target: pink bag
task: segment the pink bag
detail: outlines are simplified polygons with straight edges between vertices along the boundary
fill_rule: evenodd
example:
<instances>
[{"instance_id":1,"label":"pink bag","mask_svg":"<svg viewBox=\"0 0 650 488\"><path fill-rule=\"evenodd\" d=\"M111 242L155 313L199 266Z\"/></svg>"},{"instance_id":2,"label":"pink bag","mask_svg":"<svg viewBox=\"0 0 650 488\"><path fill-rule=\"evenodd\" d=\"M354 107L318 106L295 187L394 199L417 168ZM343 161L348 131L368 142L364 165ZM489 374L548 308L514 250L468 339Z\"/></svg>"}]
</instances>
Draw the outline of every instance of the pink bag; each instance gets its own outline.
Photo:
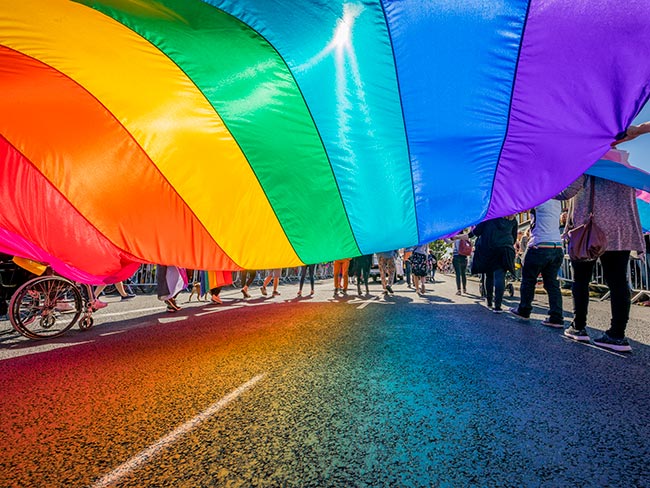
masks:
<instances>
[{"instance_id":1,"label":"pink bag","mask_svg":"<svg viewBox=\"0 0 650 488\"><path fill-rule=\"evenodd\" d=\"M593 221L594 199L594 191L595 183L593 175L591 178L591 185L589 209L589 215L586 222L579 226L574 228L567 233L569 238L568 247L569 256L572 261L592 261L597 259L606 251L607 241L607 237L600 227Z\"/></svg>"}]
</instances>

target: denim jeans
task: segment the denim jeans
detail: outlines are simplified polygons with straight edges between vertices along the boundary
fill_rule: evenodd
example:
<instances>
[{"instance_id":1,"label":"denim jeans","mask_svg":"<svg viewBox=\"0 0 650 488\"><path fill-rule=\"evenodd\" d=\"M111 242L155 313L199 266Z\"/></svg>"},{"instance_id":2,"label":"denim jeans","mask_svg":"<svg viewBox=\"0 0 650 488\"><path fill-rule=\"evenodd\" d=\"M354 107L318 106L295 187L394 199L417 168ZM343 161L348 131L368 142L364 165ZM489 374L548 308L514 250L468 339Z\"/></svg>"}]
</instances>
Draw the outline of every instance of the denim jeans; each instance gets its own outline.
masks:
<instances>
[{"instance_id":1,"label":"denim jeans","mask_svg":"<svg viewBox=\"0 0 650 488\"><path fill-rule=\"evenodd\" d=\"M468 261L467 256L457 254L453 256L452 262L455 273L457 290L461 291L461 283L462 285L462 290L465 291L467 282L466 274Z\"/></svg>"},{"instance_id":2,"label":"denim jeans","mask_svg":"<svg viewBox=\"0 0 650 488\"><path fill-rule=\"evenodd\" d=\"M617 338L623 338L629 317L631 302L631 294L627 274L630 251L607 251L600 257L604 278L610 292L611 315L612 314L610 329L606 332L612 337ZM595 261L572 261L574 273L574 280L572 290L574 309L574 327L581 330L586 327L589 299L589 285L592 275Z\"/></svg>"},{"instance_id":3,"label":"denim jeans","mask_svg":"<svg viewBox=\"0 0 650 488\"><path fill-rule=\"evenodd\" d=\"M501 309L502 301L505 288L505 275L506 271L500 268L491 273L486 273L485 278L485 288L488 305L494 304L494 309Z\"/></svg>"},{"instance_id":4,"label":"denim jeans","mask_svg":"<svg viewBox=\"0 0 650 488\"><path fill-rule=\"evenodd\" d=\"M522 315L528 317L532 310L532 302L534 298L535 288L539 274L541 273L543 280L543 285L548 294L549 308L549 318L551 322L562 323L563 319L562 297L558 279L558 273L563 261L564 253L561 248L538 249L532 248L527 251L525 260L522 271L522 279L520 291L521 299L520 297L519 311Z\"/></svg>"}]
</instances>

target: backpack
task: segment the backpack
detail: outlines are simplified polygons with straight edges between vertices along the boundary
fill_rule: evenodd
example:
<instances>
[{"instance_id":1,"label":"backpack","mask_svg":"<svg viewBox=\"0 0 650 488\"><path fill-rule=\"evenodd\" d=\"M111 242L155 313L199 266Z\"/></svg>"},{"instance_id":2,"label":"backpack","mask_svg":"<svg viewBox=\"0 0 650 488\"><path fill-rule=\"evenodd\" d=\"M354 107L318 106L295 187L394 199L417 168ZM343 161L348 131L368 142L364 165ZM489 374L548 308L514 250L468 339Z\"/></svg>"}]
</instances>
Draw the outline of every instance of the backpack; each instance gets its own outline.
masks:
<instances>
[{"instance_id":1,"label":"backpack","mask_svg":"<svg viewBox=\"0 0 650 488\"><path fill-rule=\"evenodd\" d=\"M458 254L464 256L470 256L472 252L472 245L470 241L465 239L461 239L459 242L458 250Z\"/></svg>"}]
</instances>

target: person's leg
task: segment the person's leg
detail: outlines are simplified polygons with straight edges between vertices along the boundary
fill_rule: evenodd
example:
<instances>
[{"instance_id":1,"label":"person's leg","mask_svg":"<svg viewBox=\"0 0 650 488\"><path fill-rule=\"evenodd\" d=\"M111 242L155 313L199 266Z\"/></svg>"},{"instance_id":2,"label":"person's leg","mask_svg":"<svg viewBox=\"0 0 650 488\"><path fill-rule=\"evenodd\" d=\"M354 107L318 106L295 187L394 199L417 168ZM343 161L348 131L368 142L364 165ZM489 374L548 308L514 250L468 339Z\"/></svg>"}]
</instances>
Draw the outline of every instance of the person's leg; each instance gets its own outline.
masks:
<instances>
[{"instance_id":1,"label":"person's leg","mask_svg":"<svg viewBox=\"0 0 650 488\"><path fill-rule=\"evenodd\" d=\"M494 276L493 272L488 272L484 274L484 285L485 291L488 307L492 307L493 303L494 289Z\"/></svg>"},{"instance_id":2,"label":"person's leg","mask_svg":"<svg viewBox=\"0 0 650 488\"><path fill-rule=\"evenodd\" d=\"M573 269L574 279L572 287L573 308L574 316L572 327L578 330L584 330L586 325L589 301L589 284L593 271L595 261L571 261Z\"/></svg>"},{"instance_id":3,"label":"person's leg","mask_svg":"<svg viewBox=\"0 0 650 488\"><path fill-rule=\"evenodd\" d=\"M300 278L298 295L300 296L301 295L305 279L307 272L307 266L302 266L300 272ZM313 278L313 269L312 271L312 280ZM312 288L313 290L313 286L312 284Z\"/></svg>"},{"instance_id":4,"label":"person's leg","mask_svg":"<svg viewBox=\"0 0 650 488\"><path fill-rule=\"evenodd\" d=\"M276 269L272 271L273 281L273 295L279 295L280 293L278 290L279 282L281 275L282 271L281 267L280 269Z\"/></svg>"},{"instance_id":5,"label":"person's leg","mask_svg":"<svg viewBox=\"0 0 650 488\"><path fill-rule=\"evenodd\" d=\"M505 272L506 272L503 268L499 268L494 271L493 277L494 285L494 310L498 311L501 310L502 301L505 288Z\"/></svg>"},{"instance_id":6,"label":"person's leg","mask_svg":"<svg viewBox=\"0 0 650 488\"><path fill-rule=\"evenodd\" d=\"M467 256L461 256L460 265L461 281L463 293L467 293L467 275L466 277L467 272L468 260Z\"/></svg>"},{"instance_id":7,"label":"person's leg","mask_svg":"<svg viewBox=\"0 0 650 488\"><path fill-rule=\"evenodd\" d=\"M532 310L532 303L534 296L537 278L543 266L545 260L544 249L529 249L526 260L522 268L520 294L520 302L518 308L518 315L528 318Z\"/></svg>"},{"instance_id":8,"label":"person's leg","mask_svg":"<svg viewBox=\"0 0 650 488\"><path fill-rule=\"evenodd\" d=\"M604 278L609 288L610 293L611 311L612 315L610 329L606 332L611 338L621 339L625 337L625 330L628 322L631 303L631 296L627 273L630 251L608 251L601 256Z\"/></svg>"},{"instance_id":9,"label":"person's leg","mask_svg":"<svg viewBox=\"0 0 650 488\"><path fill-rule=\"evenodd\" d=\"M393 283L396 269L395 264L395 260L392 258L387 258L386 261L387 284L386 289L391 293L393 293L392 288Z\"/></svg>"},{"instance_id":10,"label":"person's leg","mask_svg":"<svg viewBox=\"0 0 650 488\"><path fill-rule=\"evenodd\" d=\"M405 263L405 270L407 285L410 289L411 285L411 264L409 260L408 259Z\"/></svg>"},{"instance_id":11,"label":"person's leg","mask_svg":"<svg viewBox=\"0 0 650 488\"><path fill-rule=\"evenodd\" d=\"M123 282L119 282L114 284L115 287L122 298L123 299L128 299L133 298L136 296L133 294L127 293L124 286Z\"/></svg>"},{"instance_id":12,"label":"person's leg","mask_svg":"<svg viewBox=\"0 0 650 488\"><path fill-rule=\"evenodd\" d=\"M349 275L348 273L350 260L345 260L342 264L342 268L343 288L343 292L347 292L349 281Z\"/></svg>"},{"instance_id":13,"label":"person's leg","mask_svg":"<svg viewBox=\"0 0 650 488\"><path fill-rule=\"evenodd\" d=\"M562 297L558 277L558 273L563 261L564 256L562 249L545 249L544 251L547 256L543 267L541 271L543 280L544 287L547 292L549 304L549 317L548 322L556 324L563 324L563 314ZM530 258L531 248L527 254L524 263L524 271Z\"/></svg>"},{"instance_id":14,"label":"person's leg","mask_svg":"<svg viewBox=\"0 0 650 488\"><path fill-rule=\"evenodd\" d=\"M382 288L386 291L387 282L386 275L386 259L382 257L378 257L378 263L380 274L380 279L382 284Z\"/></svg>"},{"instance_id":15,"label":"person's leg","mask_svg":"<svg viewBox=\"0 0 650 488\"><path fill-rule=\"evenodd\" d=\"M269 271L266 277L264 278L262 286L260 288L262 295L266 296L267 294L266 288L267 286L273 278L273 272Z\"/></svg>"},{"instance_id":16,"label":"person's leg","mask_svg":"<svg viewBox=\"0 0 650 488\"><path fill-rule=\"evenodd\" d=\"M256 272L252 270L243 270L241 279L242 283L242 288L241 290L245 298L249 298L250 296L248 293L249 286L251 285L254 280Z\"/></svg>"},{"instance_id":17,"label":"person's leg","mask_svg":"<svg viewBox=\"0 0 650 488\"><path fill-rule=\"evenodd\" d=\"M358 264L357 266L356 273L355 273L357 289L357 294L362 297L362 292L361 287L363 279L363 277L362 279L363 273L362 269L358 267Z\"/></svg>"},{"instance_id":18,"label":"person's leg","mask_svg":"<svg viewBox=\"0 0 650 488\"><path fill-rule=\"evenodd\" d=\"M458 255L454 255L452 260L455 276L457 290L456 294L459 295L462 293L461 290L461 263L460 256Z\"/></svg>"},{"instance_id":19,"label":"person's leg","mask_svg":"<svg viewBox=\"0 0 650 488\"><path fill-rule=\"evenodd\" d=\"M365 286L366 294L369 295L369 287L370 269L371 263L367 262L369 263L366 264L361 268L363 277L363 281Z\"/></svg>"},{"instance_id":20,"label":"person's leg","mask_svg":"<svg viewBox=\"0 0 650 488\"><path fill-rule=\"evenodd\" d=\"M341 285L341 277L340 275L342 267L342 262L340 261L334 261L333 271L334 275L334 279L335 293L340 289Z\"/></svg>"},{"instance_id":21,"label":"person's leg","mask_svg":"<svg viewBox=\"0 0 650 488\"><path fill-rule=\"evenodd\" d=\"M210 290L211 296L212 294L211 300L216 303L221 304L222 302L219 296L220 293L223 287L219 286L214 288Z\"/></svg>"},{"instance_id":22,"label":"person's leg","mask_svg":"<svg viewBox=\"0 0 650 488\"><path fill-rule=\"evenodd\" d=\"M97 308L101 308L107 305L107 303L100 300L99 297L100 295L106 287L107 285L103 284L105 285L100 285L95 288L94 293L94 297L90 298L92 299L93 306Z\"/></svg>"},{"instance_id":23,"label":"person's leg","mask_svg":"<svg viewBox=\"0 0 650 488\"><path fill-rule=\"evenodd\" d=\"M313 295L315 286L315 270L316 264L312 264L308 266L308 268L310 279L311 292L309 293Z\"/></svg>"}]
</instances>

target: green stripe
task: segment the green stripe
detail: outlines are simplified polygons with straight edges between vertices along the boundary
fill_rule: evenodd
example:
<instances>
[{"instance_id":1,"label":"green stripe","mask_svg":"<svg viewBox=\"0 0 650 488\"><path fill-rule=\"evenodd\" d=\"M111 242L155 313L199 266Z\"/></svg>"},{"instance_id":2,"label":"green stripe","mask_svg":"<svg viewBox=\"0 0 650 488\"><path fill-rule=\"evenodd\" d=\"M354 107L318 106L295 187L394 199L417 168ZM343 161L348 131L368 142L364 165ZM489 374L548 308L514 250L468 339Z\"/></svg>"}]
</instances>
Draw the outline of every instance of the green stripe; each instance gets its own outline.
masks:
<instances>
[{"instance_id":1,"label":"green stripe","mask_svg":"<svg viewBox=\"0 0 650 488\"><path fill-rule=\"evenodd\" d=\"M300 259L306 263L315 263L327 258L349 257L360 254L356 243L323 145L302 95L285 63L273 47L255 31L228 14L198 0L164 0L146 5L119 0L78 0L123 24L153 44L183 70L213 106L239 145L261 184L280 223ZM218 171L218 155L215 155L215 171Z\"/></svg>"}]
</instances>

